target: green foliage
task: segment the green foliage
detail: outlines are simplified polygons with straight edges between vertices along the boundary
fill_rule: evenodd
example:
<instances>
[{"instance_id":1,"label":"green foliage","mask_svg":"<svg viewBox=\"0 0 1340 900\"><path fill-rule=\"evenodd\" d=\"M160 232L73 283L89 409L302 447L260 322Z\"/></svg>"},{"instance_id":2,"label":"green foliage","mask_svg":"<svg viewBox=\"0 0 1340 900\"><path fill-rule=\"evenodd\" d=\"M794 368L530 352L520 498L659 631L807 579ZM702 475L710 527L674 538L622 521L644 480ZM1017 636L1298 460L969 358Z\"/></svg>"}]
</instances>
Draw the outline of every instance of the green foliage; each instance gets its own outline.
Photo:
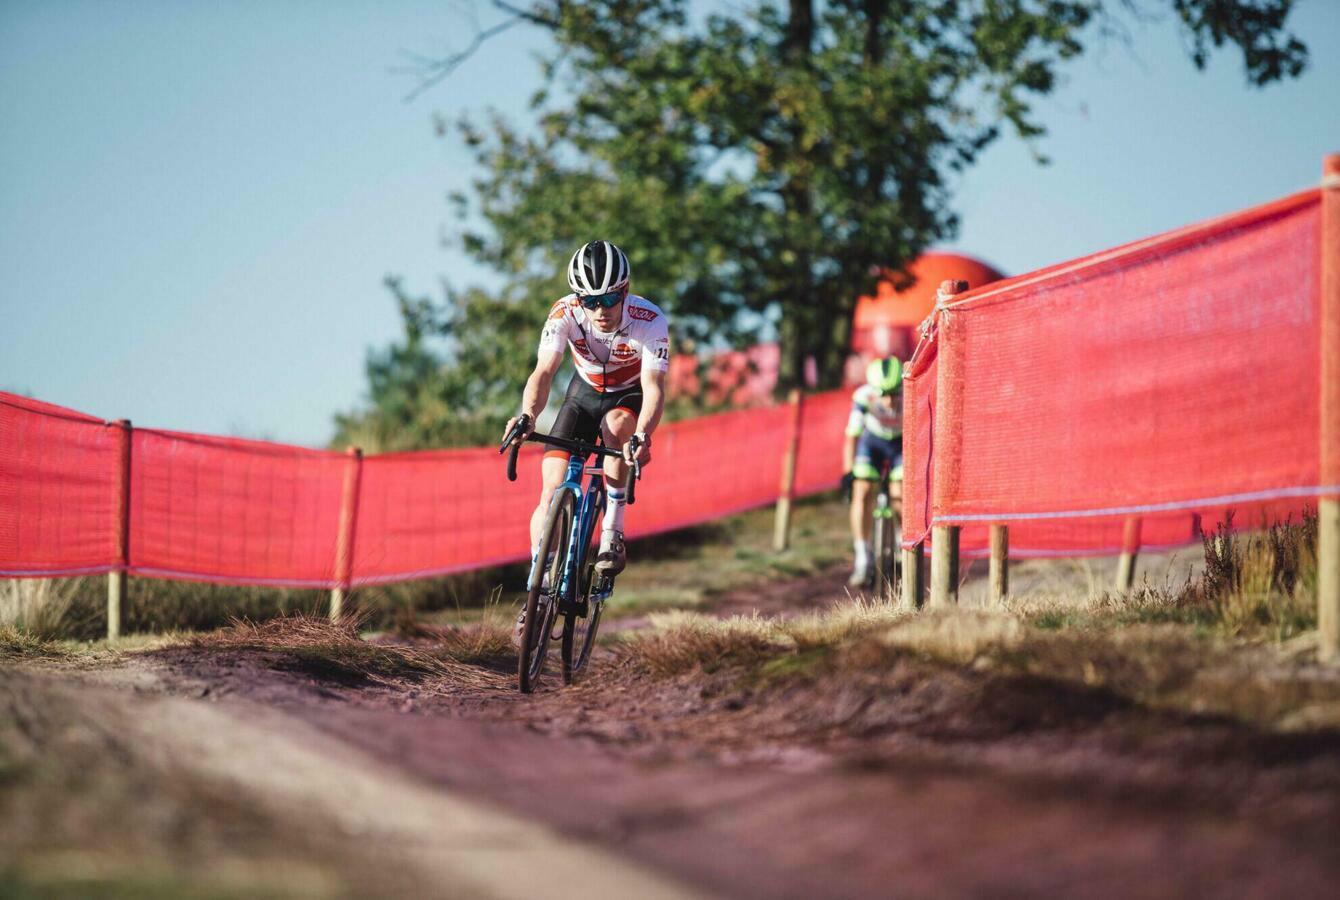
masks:
<instances>
[{"instance_id":1,"label":"green foliage","mask_svg":"<svg viewBox=\"0 0 1340 900\"><path fill-rule=\"evenodd\" d=\"M476 288L460 291L448 290L444 305L407 295L398 278L385 281L399 307L405 336L382 351L371 351L366 364L370 403L363 409L337 416L334 446L355 445L370 453L438 447L481 445L499 439L505 420L518 406L521 388L530 370L545 309L531 307L515 290L496 297Z\"/></svg>"},{"instance_id":2,"label":"green foliage","mask_svg":"<svg viewBox=\"0 0 1340 900\"><path fill-rule=\"evenodd\" d=\"M1284 32L1285 23L1295 0L1173 0L1172 7L1190 35L1192 60L1198 68L1203 68L1210 54L1210 44L1217 49L1227 43L1235 44L1242 50L1248 82L1258 86L1301 74L1307 63L1307 48L1300 40Z\"/></svg>"},{"instance_id":3,"label":"green foliage","mask_svg":"<svg viewBox=\"0 0 1340 900\"><path fill-rule=\"evenodd\" d=\"M367 425L396 447L492 438L527 376L543 312L566 290L562 273L573 247L598 235L617 242L631 257L635 290L670 309L677 349L690 350L705 340L744 344L775 328L783 343L782 388L798 383L807 357L813 357L822 386L840 381L856 297L870 290L879 274L900 271L929 244L955 235L950 179L1007 130L1030 142L1045 135L1031 104L1053 90L1062 67L1095 40L1121 31L1120 17L1146 14L1137 0L805 0L749 2L697 17L686 0L534 0L521 6L495 0L492 5L551 32L556 50L541 62L547 84L533 99L534 122L461 119L454 130L474 152L481 173L469 194L452 197L462 219L475 214L485 227L460 235L464 250L508 279L501 296L450 291L443 306L408 304L394 282L406 323L406 341L368 360L374 411L341 419L343 432ZM1201 66L1211 46L1238 45L1251 82L1262 84L1301 72L1307 49L1283 29L1292 0L1160 0L1170 5L1190 38L1192 59ZM470 334L448 352L430 353L421 336Z\"/></svg>"}]
</instances>

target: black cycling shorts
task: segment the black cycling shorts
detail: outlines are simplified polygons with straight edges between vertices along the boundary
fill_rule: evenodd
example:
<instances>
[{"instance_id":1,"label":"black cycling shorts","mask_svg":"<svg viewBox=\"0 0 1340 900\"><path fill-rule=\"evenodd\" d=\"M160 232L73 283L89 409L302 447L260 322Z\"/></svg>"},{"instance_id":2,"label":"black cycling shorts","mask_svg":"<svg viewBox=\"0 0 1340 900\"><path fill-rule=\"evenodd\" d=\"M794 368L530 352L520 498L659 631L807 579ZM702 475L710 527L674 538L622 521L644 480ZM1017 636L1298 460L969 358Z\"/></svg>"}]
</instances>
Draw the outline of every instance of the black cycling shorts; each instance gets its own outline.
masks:
<instances>
[{"instance_id":1,"label":"black cycling shorts","mask_svg":"<svg viewBox=\"0 0 1340 900\"><path fill-rule=\"evenodd\" d=\"M550 435L594 444L600 433L600 425L610 411L620 408L627 410L636 416L640 413L643 401L641 386L635 386L619 392L599 392L574 374L568 386L563 403L550 429Z\"/></svg>"}]
</instances>

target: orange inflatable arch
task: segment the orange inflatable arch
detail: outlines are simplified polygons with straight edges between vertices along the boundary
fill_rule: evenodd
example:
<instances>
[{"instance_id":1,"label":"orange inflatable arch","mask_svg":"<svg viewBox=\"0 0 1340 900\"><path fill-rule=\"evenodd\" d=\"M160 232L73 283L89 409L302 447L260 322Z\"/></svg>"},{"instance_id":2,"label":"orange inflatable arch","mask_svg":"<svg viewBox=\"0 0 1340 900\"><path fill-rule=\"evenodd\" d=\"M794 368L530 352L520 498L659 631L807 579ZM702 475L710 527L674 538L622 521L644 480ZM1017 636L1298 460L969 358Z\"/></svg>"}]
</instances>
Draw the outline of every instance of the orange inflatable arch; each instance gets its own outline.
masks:
<instances>
[{"instance_id":1,"label":"orange inflatable arch","mask_svg":"<svg viewBox=\"0 0 1340 900\"><path fill-rule=\"evenodd\" d=\"M963 255L945 252L927 252L908 266L908 273L914 280L912 284L901 291L896 291L891 279L881 280L874 295L858 298L853 320L852 352L863 357L895 355L905 360L916 346L917 327L934 309L936 289L942 281L949 279L966 280L973 289L1002 278L1003 274L982 261Z\"/></svg>"}]
</instances>

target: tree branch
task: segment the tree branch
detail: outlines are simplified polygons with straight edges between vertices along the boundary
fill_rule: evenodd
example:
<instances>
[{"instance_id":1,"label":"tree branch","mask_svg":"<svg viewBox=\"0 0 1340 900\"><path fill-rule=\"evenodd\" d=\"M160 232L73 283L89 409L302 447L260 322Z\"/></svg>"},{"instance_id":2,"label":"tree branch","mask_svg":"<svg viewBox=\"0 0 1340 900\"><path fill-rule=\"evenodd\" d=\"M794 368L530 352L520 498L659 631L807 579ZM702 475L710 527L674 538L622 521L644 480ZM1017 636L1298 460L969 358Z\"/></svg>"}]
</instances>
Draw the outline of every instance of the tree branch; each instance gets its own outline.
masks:
<instances>
[{"instance_id":1,"label":"tree branch","mask_svg":"<svg viewBox=\"0 0 1340 900\"><path fill-rule=\"evenodd\" d=\"M422 64L416 69L420 74L420 83L403 98L407 104L446 78L477 51L487 40L523 22L532 21L532 17L517 13L513 17L486 29L477 31L470 45L461 51L436 60L415 56ZM505 4L497 3L500 7Z\"/></svg>"}]
</instances>

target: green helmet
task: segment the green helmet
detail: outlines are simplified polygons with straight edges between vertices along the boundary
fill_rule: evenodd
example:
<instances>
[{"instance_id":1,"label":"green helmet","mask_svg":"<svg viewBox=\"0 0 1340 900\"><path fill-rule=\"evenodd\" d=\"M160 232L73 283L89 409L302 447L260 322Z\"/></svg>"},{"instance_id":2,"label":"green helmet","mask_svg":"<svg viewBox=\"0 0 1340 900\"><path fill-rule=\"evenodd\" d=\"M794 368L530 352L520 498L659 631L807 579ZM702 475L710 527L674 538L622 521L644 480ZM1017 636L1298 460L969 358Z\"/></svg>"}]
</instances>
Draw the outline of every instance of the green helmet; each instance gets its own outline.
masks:
<instances>
[{"instance_id":1,"label":"green helmet","mask_svg":"<svg viewBox=\"0 0 1340 900\"><path fill-rule=\"evenodd\" d=\"M868 365L866 374L868 383L882 393L887 394L894 392L901 386L903 370L902 362L897 357L889 357L875 360Z\"/></svg>"}]
</instances>

